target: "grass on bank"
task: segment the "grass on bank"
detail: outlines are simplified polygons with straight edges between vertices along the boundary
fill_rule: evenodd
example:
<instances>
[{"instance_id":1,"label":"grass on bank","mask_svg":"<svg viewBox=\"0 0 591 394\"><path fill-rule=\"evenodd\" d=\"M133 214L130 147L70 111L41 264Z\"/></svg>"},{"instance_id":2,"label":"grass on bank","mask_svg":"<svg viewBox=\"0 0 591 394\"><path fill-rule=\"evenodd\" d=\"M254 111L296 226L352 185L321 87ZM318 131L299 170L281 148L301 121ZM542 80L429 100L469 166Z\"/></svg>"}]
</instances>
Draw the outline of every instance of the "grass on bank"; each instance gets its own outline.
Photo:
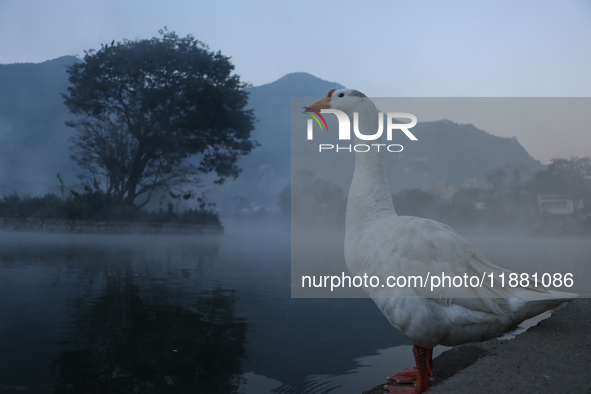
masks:
<instances>
[{"instance_id":1,"label":"grass on bank","mask_svg":"<svg viewBox=\"0 0 591 394\"><path fill-rule=\"evenodd\" d=\"M68 196L64 197L51 193L40 196L32 197L15 193L3 196L0 200L0 217L11 218L69 219L76 220L139 222L196 224L209 225L221 225L218 213L202 206L198 209L189 209L182 212L175 212L173 203L168 203L167 210L148 211L128 206L117 206L112 203L110 197L100 190L93 190L87 187L82 193L73 192Z\"/></svg>"}]
</instances>

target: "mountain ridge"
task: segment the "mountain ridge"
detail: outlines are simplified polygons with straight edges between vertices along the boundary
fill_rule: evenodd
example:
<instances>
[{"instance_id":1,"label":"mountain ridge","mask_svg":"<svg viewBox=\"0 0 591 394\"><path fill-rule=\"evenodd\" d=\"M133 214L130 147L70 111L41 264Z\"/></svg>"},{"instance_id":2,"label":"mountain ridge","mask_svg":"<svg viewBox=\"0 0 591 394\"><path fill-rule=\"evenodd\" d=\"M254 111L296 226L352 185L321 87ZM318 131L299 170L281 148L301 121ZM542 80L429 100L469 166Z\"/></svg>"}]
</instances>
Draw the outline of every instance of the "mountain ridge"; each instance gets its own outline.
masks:
<instances>
[{"instance_id":1,"label":"mountain ridge","mask_svg":"<svg viewBox=\"0 0 591 394\"><path fill-rule=\"evenodd\" d=\"M64 106L60 93L65 93L69 85L66 67L81 60L72 56L64 56L41 63L17 63L0 66L0 186L0 194L8 192L43 193L48 183L58 186L56 175L58 171L68 186L77 181L75 165L69 160L68 139L76 132L64 124L73 117ZM340 84L324 80L305 72L288 73L274 82L245 89L250 93L247 109L253 109L257 120L251 137L262 144L238 162L244 172L235 180L230 180L220 186L211 184L212 176L204 176L205 189L209 196L224 211L235 209L236 200L245 201L253 207L277 207L279 193L289 184L291 173L290 153L291 147L291 100L295 97L324 97L330 89L344 87ZM460 186L474 176L482 177L493 168L521 161L533 170L545 168L540 162L532 158L516 139L498 137L469 125L462 125L446 120L435 122L420 122L412 130L420 135L421 144L406 144L404 156L390 156L391 164L402 171L390 171L399 177L392 192L404 188L451 184ZM46 185L26 189L25 184ZM348 180L344 180L339 185L346 189Z\"/></svg>"}]
</instances>

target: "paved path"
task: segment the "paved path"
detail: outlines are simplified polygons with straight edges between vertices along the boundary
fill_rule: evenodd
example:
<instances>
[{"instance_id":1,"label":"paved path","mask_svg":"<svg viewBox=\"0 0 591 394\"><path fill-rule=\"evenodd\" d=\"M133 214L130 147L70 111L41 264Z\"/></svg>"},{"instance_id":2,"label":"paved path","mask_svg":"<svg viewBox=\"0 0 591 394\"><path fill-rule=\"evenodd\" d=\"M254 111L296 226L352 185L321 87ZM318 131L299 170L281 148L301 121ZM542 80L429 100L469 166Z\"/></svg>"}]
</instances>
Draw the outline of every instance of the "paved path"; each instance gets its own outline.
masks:
<instances>
[{"instance_id":1,"label":"paved path","mask_svg":"<svg viewBox=\"0 0 591 394\"><path fill-rule=\"evenodd\" d=\"M428 392L429 394L546 393L582 393L591 394L591 299L572 300L567 306L524 333L509 341L490 340L482 343L477 343L460 346L442 354L434 360L434 368L436 376L435 385ZM369 394L380 393L379 386L365 393Z\"/></svg>"}]
</instances>

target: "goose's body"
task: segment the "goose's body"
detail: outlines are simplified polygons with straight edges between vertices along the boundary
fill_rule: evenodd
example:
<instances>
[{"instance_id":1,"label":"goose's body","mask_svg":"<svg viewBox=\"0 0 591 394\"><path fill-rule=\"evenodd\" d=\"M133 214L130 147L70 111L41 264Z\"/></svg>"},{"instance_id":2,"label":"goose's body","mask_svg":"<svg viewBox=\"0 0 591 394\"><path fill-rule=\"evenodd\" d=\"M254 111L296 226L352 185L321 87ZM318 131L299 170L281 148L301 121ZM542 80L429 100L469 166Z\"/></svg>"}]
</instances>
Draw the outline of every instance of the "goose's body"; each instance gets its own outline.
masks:
<instances>
[{"instance_id":1,"label":"goose's body","mask_svg":"<svg viewBox=\"0 0 591 394\"><path fill-rule=\"evenodd\" d=\"M421 276L424 280L428 275L467 276L487 277L481 287L437 287L432 290L430 286L422 287L370 287L364 288L391 324L413 343L418 372L416 388L410 391L421 393L429 387L428 374L432 374L429 351L438 344L450 346L493 338L513 329L522 321L558 306L577 295L543 290L539 287L513 288L501 285L498 274L505 273L506 279L510 272L489 262L474 246L446 225L427 219L397 215L394 209L381 153L374 149L367 152L356 153L355 171L349 193L346 217L345 260L352 275L378 276L382 282L389 276ZM354 111L359 113L359 129L364 134L374 134L378 127L378 114L373 102L360 92L348 89L331 90L326 98L309 107L310 110L335 109L343 111L352 119ZM405 390L389 386L391 392Z\"/></svg>"}]
</instances>

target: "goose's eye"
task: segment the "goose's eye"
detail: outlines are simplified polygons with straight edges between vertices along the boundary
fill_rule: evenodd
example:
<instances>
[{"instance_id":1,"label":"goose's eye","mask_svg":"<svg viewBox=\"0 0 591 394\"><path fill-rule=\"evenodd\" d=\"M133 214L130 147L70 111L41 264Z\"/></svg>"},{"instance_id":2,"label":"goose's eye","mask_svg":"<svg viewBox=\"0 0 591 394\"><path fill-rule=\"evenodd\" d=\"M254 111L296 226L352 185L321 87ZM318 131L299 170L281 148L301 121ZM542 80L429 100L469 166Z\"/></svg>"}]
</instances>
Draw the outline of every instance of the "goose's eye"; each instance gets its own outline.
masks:
<instances>
[{"instance_id":1,"label":"goose's eye","mask_svg":"<svg viewBox=\"0 0 591 394\"><path fill-rule=\"evenodd\" d=\"M344 93L341 93L337 96L340 97L344 97Z\"/></svg>"}]
</instances>

